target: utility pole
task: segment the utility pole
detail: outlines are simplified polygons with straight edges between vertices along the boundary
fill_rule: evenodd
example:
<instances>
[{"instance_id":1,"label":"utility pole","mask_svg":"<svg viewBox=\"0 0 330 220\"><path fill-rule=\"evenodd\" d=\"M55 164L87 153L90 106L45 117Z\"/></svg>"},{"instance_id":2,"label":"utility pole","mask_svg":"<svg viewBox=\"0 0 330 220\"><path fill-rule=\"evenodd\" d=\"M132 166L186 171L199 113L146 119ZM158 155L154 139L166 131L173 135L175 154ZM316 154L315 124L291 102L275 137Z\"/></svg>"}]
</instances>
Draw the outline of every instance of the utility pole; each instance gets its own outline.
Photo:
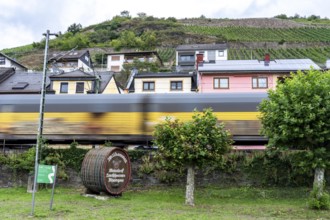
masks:
<instances>
[{"instance_id":1,"label":"utility pole","mask_svg":"<svg viewBox=\"0 0 330 220\"><path fill-rule=\"evenodd\" d=\"M43 72L42 80L41 93L40 103L39 116L39 122L37 138L36 149L35 159L34 178L33 190L32 203L32 209L31 214L33 217L34 213L35 199L35 194L37 185L38 167L38 163L39 157L38 159L39 149L42 145L43 125L44 112L46 85L46 78L47 62L48 48L49 36L54 35L54 36L58 36L58 34L56 33L51 33L48 29L47 32L43 34L46 38L45 47L44 57Z\"/></svg>"}]
</instances>

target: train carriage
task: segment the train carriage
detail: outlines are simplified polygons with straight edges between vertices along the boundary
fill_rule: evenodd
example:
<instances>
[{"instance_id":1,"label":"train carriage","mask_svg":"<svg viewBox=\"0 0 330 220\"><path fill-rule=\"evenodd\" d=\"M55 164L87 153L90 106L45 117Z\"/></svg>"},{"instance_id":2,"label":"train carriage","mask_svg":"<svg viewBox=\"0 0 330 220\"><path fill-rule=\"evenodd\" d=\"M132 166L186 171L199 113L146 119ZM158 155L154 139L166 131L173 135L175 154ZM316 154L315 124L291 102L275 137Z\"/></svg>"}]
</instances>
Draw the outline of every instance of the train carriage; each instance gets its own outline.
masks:
<instances>
[{"instance_id":1,"label":"train carriage","mask_svg":"<svg viewBox=\"0 0 330 220\"><path fill-rule=\"evenodd\" d=\"M152 140L152 133L155 125L165 120L166 117L176 118L185 121L191 119L194 109L201 111L205 108L211 107L219 120L223 122L230 131L236 143L251 142L263 142L267 140L259 134L260 126L257 107L261 100L267 98L267 94L263 93L204 94L194 93L181 94L113 94L105 95L101 94L79 95L46 95L44 120L43 135L50 143L69 143L74 140L80 143L104 143L105 140L120 144L137 144ZM8 143L21 142L34 142L36 139L39 120L40 102L40 95L2 95L0 101L0 138Z\"/></svg>"}]
</instances>

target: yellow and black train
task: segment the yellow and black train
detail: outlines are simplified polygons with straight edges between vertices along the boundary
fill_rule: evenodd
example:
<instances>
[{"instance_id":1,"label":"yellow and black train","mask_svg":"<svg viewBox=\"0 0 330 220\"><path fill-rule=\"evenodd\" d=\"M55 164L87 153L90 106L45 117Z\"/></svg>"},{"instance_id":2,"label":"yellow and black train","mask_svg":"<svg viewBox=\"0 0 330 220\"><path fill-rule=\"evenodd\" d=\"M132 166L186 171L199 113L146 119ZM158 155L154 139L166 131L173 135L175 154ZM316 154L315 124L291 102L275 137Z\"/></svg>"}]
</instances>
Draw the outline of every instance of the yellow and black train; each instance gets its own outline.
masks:
<instances>
[{"instance_id":1,"label":"yellow and black train","mask_svg":"<svg viewBox=\"0 0 330 220\"><path fill-rule=\"evenodd\" d=\"M259 114L257 107L262 99L268 98L266 93L199 94L200 93L172 94L115 94L105 95L99 94L91 95L46 95L45 101L43 129L43 137L51 143L60 143L76 141L80 143L98 144L107 141L119 144L137 144L152 141L152 134L154 126L162 121L167 117L177 118L181 120L190 120L194 109L201 111L205 108L211 107L219 120L225 123L226 127L230 130L236 143L263 143L267 140L259 134L260 122L258 118ZM0 102L0 140L7 143L32 142L36 140L39 122L40 100L40 95L1 95Z\"/></svg>"}]
</instances>

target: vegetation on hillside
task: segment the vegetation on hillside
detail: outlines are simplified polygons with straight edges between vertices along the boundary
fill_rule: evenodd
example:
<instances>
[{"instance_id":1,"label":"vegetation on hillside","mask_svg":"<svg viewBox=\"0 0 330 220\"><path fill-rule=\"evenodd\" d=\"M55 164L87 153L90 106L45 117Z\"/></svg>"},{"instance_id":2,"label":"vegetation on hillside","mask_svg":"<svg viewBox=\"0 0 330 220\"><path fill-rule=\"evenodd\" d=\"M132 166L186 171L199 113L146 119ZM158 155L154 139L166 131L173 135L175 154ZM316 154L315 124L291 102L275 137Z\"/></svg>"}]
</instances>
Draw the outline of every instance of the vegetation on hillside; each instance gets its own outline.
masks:
<instances>
[{"instance_id":1,"label":"vegetation on hillside","mask_svg":"<svg viewBox=\"0 0 330 220\"><path fill-rule=\"evenodd\" d=\"M299 22L305 24L317 26L326 25L330 25L330 21L329 18L325 17L326 18L321 18L320 16L316 15L313 14L307 17L305 16L301 16L298 14L293 15L295 16L288 16L285 14L281 14L274 17L277 18L285 20L291 20L297 22Z\"/></svg>"},{"instance_id":2,"label":"vegetation on hillside","mask_svg":"<svg viewBox=\"0 0 330 220\"><path fill-rule=\"evenodd\" d=\"M297 15L290 17L283 14L274 17L276 18L240 19L210 19L203 16L199 18L187 18L179 20L173 17L161 18L150 16L143 12L139 13L136 17L132 17L128 11L122 11L120 14L115 16L111 19L98 24L93 25L83 28L81 24L71 24L63 35L51 40L49 44L50 50L70 50L74 48L80 49L87 48L100 48L105 52L92 53L93 58L97 58L95 64L98 65L104 64L104 59L100 58L107 52L116 50L117 51L126 49L138 51L151 50L156 50L160 52L160 56L168 66L167 70L170 69L175 59L175 46L182 44L205 43L218 43L227 42L229 46L233 43L237 43L244 42L240 48L235 47L235 50L245 50L253 48L257 54L264 49L269 49L264 47L256 48L255 43L275 43L279 48L273 47L275 54L270 53L272 57L287 58L303 58L307 57L318 63L324 63L329 56L327 49L330 45L330 23L329 19L314 15L308 17L304 17ZM2 52L15 59L32 69L36 69L40 68L42 62L36 55L35 58L29 59L30 56L44 50L45 44L44 39L39 42L34 42L30 45L3 50ZM242 55L230 55L230 59L242 59ZM229 54L240 53L229 48ZM315 48L321 45L324 48ZM304 48L307 43L309 48Z\"/></svg>"},{"instance_id":3,"label":"vegetation on hillside","mask_svg":"<svg viewBox=\"0 0 330 220\"><path fill-rule=\"evenodd\" d=\"M330 28L313 28L309 27L299 28L267 28L245 27L236 26L234 27L221 27L199 26L192 25L190 26L185 26L184 30L188 32L203 35L214 36L221 40L227 41L254 42L314 42L330 42Z\"/></svg>"},{"instance_id":4,"label":"vegetation on hillside","mask_svg":"<svg viewBox=\"0 0 330 220\"><path fill-rule=\"evenodd\" d=\"M321 66L325 64L326 60L330 58L330 47L317 47L295 48L277 48L279 49L270 48L264 47L266 48L260 48L254 49L246 48L238 49L232 48L229 50L228 57L229 60L245 60L254 59L263 60L266 53L270 53L271 59L301 59L308 58L312 60Z\"/></svg>"}]
</instances>

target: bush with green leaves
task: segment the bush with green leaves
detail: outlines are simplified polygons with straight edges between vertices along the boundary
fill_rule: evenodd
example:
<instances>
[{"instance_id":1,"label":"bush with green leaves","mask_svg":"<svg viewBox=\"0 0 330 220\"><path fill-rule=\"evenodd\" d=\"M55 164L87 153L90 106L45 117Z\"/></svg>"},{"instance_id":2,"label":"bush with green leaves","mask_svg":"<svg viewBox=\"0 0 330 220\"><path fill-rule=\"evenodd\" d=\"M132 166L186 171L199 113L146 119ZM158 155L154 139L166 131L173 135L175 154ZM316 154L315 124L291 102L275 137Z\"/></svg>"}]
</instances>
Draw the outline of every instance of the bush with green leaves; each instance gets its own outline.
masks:
<instances>
[{"instance_id":1,"label":"bush with green leaves","mask_svg":"<svg viewBox=\"0 0 330 220\"><path fill-rule=\"evenodd\" d=\"M330 116L330 71L323 72L323 71L312 69L306 72L299 71L295 74L291 74L283 83L279 83L276 90L269 90L267 100L263 100L259 108L261 113L262 133L269 138L269 147L281 150L295 149L303 152L305 160L302 160L299 165L303 168L309 168L314 169L314 176L313 191L318 193L317 198L326 198L322 196L324 188L324 175L325 169L330 167L330 124L328 123Z\"/></svg>"},{"instance_id":2,"label":"bush with green leaves","mask_svg":"<svg viewBox=\"0 0 330 220\"><path fill-rule=\"evenodd\" d=\"M181 122L177 119L166 118L164 122L156 125L154 133L154 142L158 147L157 155L156 156L160 163L173 168L174 167L186 168L187 170L186 204L194 206L195 170L196 167L203 167L206 165L217 163L222 160L224 155L231 150L232 140L229 131L225 130L223 123L219 123L215 115L213 114L212 109L204 109L201 113L195 110L191 121Z\"/></svg>"}]
</instances>

